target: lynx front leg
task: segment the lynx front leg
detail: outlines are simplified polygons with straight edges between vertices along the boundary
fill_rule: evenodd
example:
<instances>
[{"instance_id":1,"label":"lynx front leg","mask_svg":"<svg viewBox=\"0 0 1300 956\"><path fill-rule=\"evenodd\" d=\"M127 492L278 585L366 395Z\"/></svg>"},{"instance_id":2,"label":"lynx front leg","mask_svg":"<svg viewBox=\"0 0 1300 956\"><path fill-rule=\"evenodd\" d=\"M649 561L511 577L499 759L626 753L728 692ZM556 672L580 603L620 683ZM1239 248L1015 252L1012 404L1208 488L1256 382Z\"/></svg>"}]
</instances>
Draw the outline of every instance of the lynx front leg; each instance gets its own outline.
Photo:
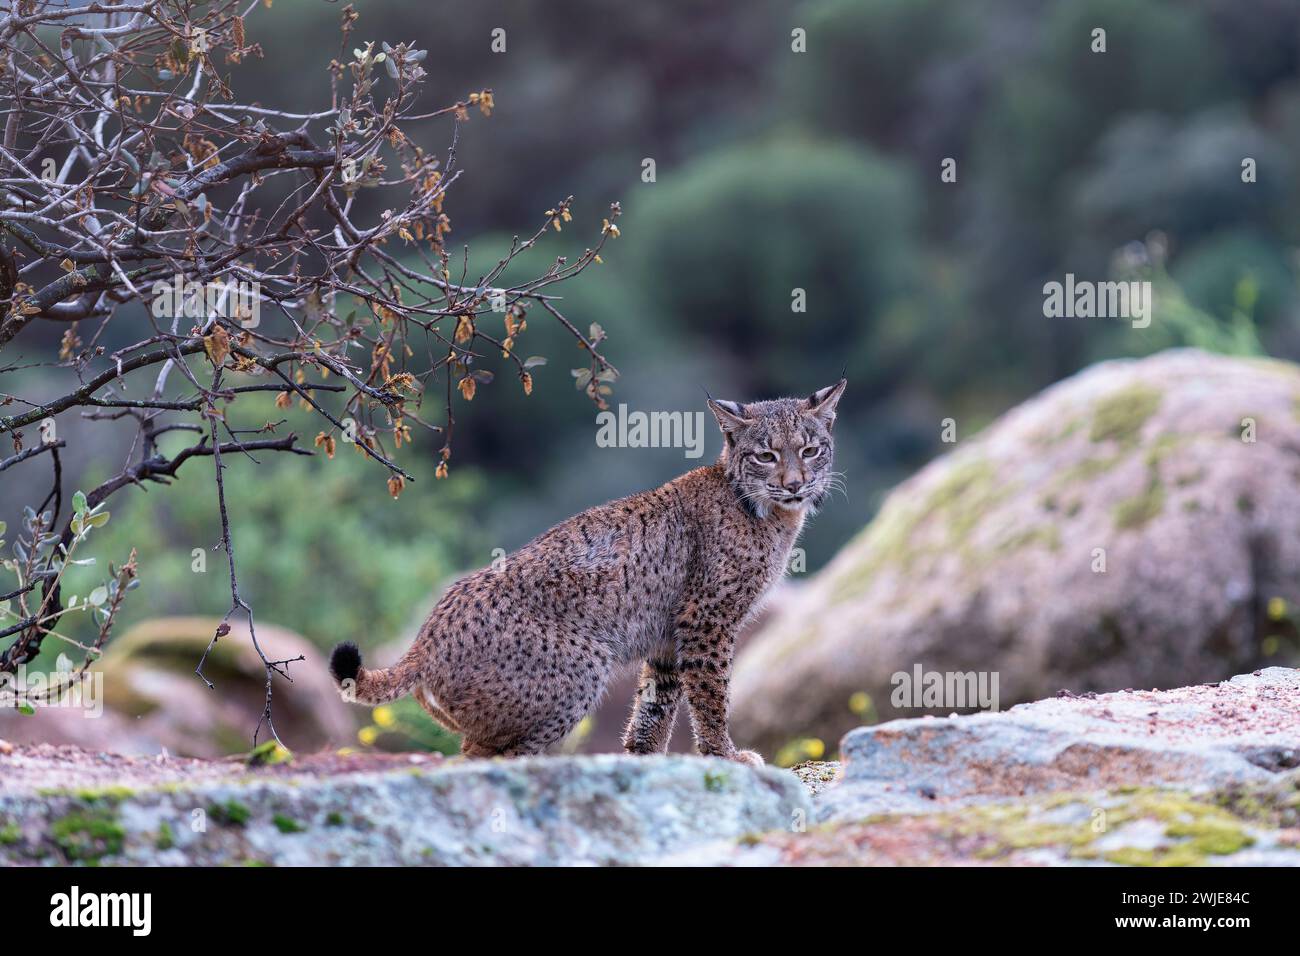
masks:
<instances>
[{"instance_id":1,"label":"lynx front leg","mask_svg":"<svg viewBox=\"0 0 1300 956\"><path fill-rule=\"evenodd\" d=\"M738 751L730 736L728 725L729 703L729 686L734 648L734 636L728 628L702 626L689 617L679 621L677 633L679 668L689 706L697 749L701 754L716 756L756 766L764 765L762 757L754 751Z\"/></svg>"},{"instance_id":2,"label":"lynx front leg","mask_svg":"<svg viewBox=\"0 0 1300 956\"><path fill-rule=\"evenodd\" d=\"M675 663L667 660L652 660L643 665L631 716L623 737L624 748L631 754L663 753L667 751L680 700L682 687Z\"/></svg>"}]
</instances>

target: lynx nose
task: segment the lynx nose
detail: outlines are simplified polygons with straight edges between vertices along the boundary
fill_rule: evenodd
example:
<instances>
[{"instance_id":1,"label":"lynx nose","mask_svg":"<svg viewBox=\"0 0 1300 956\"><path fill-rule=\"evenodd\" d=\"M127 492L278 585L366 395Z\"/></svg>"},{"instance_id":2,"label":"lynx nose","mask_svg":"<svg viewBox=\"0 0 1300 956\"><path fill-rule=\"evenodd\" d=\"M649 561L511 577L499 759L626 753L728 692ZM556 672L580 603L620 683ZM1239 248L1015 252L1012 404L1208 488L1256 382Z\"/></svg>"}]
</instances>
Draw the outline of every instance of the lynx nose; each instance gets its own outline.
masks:
<instances>
[{"instance_id":1,"label":"lynx nose","mask_svg":"<svg viewBox=\"0 0 1300 956\"><path fill-rule=\"evenodd\" d=\"M792 495L798 493L803 486L803 481L797 477L786 477L782 483L783 488Z\"/></svg>"}]
</instances>

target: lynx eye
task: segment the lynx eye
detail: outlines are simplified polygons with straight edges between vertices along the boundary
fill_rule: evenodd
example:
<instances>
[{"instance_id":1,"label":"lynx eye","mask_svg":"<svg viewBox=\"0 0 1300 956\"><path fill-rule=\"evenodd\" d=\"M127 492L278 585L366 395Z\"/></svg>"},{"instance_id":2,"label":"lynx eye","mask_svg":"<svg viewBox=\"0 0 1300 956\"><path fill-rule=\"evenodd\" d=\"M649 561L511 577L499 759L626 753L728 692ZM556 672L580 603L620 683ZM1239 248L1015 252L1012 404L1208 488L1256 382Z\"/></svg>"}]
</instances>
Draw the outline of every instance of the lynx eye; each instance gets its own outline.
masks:
<instances>
[{"instance_id":1,"label":"lynx eye","mask_svg":"<svg viewBox=\"0 0 1300 956\"><path fill-rule=\"evenodd\" d=\"M820 452L820 446L809 446L802 449L801 456L805 459L811 459L816 457Z\"/></svg>"},{"instance_id":2,"label":"lynx eye","mask_svg":"<svg viewBox=\"0 0 1300 956\"><path fill-rule=\"evenodd\" d=\"M767 464L776 463L777 457L773 452L767 451L754 453L754 457L758 462Z\"/></svg>"}]
</instances>

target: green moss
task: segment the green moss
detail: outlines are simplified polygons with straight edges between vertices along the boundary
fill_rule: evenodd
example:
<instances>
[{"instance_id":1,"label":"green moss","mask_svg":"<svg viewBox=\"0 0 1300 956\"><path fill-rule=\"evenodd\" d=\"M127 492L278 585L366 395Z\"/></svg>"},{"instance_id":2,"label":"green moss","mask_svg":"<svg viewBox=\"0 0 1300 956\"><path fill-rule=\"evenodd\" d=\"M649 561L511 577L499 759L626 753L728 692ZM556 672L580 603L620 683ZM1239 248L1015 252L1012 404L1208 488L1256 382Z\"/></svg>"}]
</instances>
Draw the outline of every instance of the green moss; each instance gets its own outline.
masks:
<instances>
[{"instance_id":1,"label":"green moss","mask_svg":"<svg viewBox=\"0 0 1300 956\"><path fill-rule=\"evenodd\" d=\"M71 813L53 822L50 828L50 838L61 849L68 860L74 862L97 863L102 857L121 854L126 833L113 812L106 809L88 809Z\"/></svg>"},{"instance_id":2,"label":"green moss","mask_svg":"<svg viewBox=\"0 0 1300 956\"><path fill-rule=\"evenodd\" d=\"M925 506L927 514L940 514L946 521L950 545L959 545L982 519L989 508L1005 495L1005 489L1000 488L996 480L996 471L988 461L975 460L953 468L942 483L933 491Z\"/></svg>"},{"instance_id":3,"label":"green moss","mask_svg":"<svg viewBox=\"0 0 1300 956\"><path fill-rule=\"evenodd\" d=\"M1090 438L1092 442L1115 441L1123 444L1135 442L1141 429L1159 407L1162 397L1161 392L1147 385L1135 384L1118 391L1098 401L1094 407Z\"/></svg>"},{"instance_id":4,"label":"green moss","mask_svg":"<svg viewBox=\"0 0 1300 956\"><path fill-rule=\"evenodd\" d=\"M979 808L973 819L958 818L954 831L963 836L981 836L992 840L974 852L977 858L993 859L1014 851L1047 847L1057 847L1069 851L1086 846L1096 835L1086 826L1070 823L1055 823L1031 817L1032 807L1020 805L995 805Z\"/></svg>"},{"instance_id":5,"label":"green moss","mask_svg":"<svg viewBox=\"0 0 1300 956\"><path fill-rule=\"evenodd\" d=\"M16 822L11 821L2 828L0 828L0 845L13 845L19 842L21 838L21 832Z\"/></svg>"},{"instance_id":6,"label":"green moss","mask_svg":"<svg viewBox=\"0 0 1300 956\"><path fill-rule=\"evenodd\" d=\"M1166 831L1170 837L1191 837L1168 847L1146 848L1125 847L1103 854L1108 862L1131 866L1168 867L1205 866L1208 856L1232 854L1256 842L1241 827L1229 824L1205 823L1183 827L1173 826Z\"/></svg>"},{"instance_id":7,"label":"green moss","mask_svg":"<svg viewBox=\"0 0 1300 956\"><path fill-rule=\"evenodd\" d=\"M726 789L728 781L728 775L722 772L706 771L704 775L704 788L710 792L720 792Z\"/></svg>"},{"instance_id":8,"label":"green moss","mask_svg":"<svg viewBox=\"0 0 1300 956\"><path fill-rule=\"evenodd\" d=\"M340 827L344 825L345 821L343 816L340 812L332 811L326 815L326 825L332 827Z\"/></svg>"},{"instance_id":9,"label":"green moss","mask_svg":"<svg viewBox=\"0 0 1300 956\"><path fill-rule=\"evenodd\" d=\"M247 766L268 766L288 763L292 762L293 753L273 739L254 748L247 756L246 761Z\"/></svg>"},{"instance_id":10,"label":"green moss","mask_svg":"<svg viewBox=\"0 0 1300 956\"><path fill-rule=\"evenodd\" d=\"M1300 827L1300 771L1292 771L1264 784L1242 785L1231 785L1215 795L1216 803L1238 817L1273 827L1292 828Z\"/></svg>"},{"instance_id":11,"label":"green moss","mask_svg":"<svg viewBox=\"0 0 1300 956\"><path fill-rule=\"evenodd\" d=\"M1162 511L1165 501L1165 493L1163 487L1157 482L1153 482L1139 495L1121 502L1115 506L1113 513L1116 528L1120 530L1134 530L1142 527Z\"/></svg>"},{"instance_id":12,"label":"green moss","mask_svg":"<svg viewBox=\"0 0 1300 956\"><path fill-rule=\"evenodd\" d=\"M1054 552L1060 550L1061 542L1059 529L1052 525L1044 525L1024 530L1010 535L1001 540L996 547L996 551L1000 554L1009 554L1027 547L1038 545Z\"/></svg>"},{"instance_id":13,"label":"green moss","mask_svg":"<svg viewBox=\"0 0 1300 956\"><path fill-rule=\"evenodd\" d=\"M1079 418L1075 418L1070 421L1056 434L1047 438L1039 443L1049 447L1058 444L1070 437L1077 432L1083 427L1084 423L1083 419Z\"/></svg>"},{"instance_id":14,"label":"green moss","mask_svg":"<svg viewBox=\"0 0 1300 956\"><path fill-rule=\"evenodd\" d=\"M1124 819L1140 817L1153 818L1166 824L1165 834L1176 842L1168 846L1147 849L1135 848L1120 848L1103 855L1107 861L1126 865L1167 867L1204 865L1208 856L1232 854L1254 843L1254 839L1244 828L1241 820L1217 806L1188 796L1158 791L1146 791L1135 797Z\"/></svg>"},{"instance_id":15,"label":"green moss","mask_svg":"<svg viewBox=\"0 0 1300 956\"><path fill-rule=\"evenodd\" d=\"M125 787L110 787L98 789L83 789L75 792L76 798L84 802L92 804L102 802L114 805L133 795L135 791Z\"/></svg>"},{"instance_id":16,"label":"green moss","mask_svg":"<svg viewBox=\"0 0 1300 956\"><path fill-rule=\"evenodd\" d=\"M1110 456L1086 458L1076 463L1061 473L1054 483L1058 485L1064 485L1093 479L1111 470L1128 456L1121 453Z\"/></svg>"},{"instance_id":17,"label":"green moss","mask_svg":"<svg viewBox=\"0 0 1300 956\"><path fill-rule=\"evenodd\" d=\"M1113 792L1114 803L1103 807L1105 827L1094 828L1094 815L1081 822L1055 822L1044 817L1048 811L1073 803L1085 807L1096 801L1093 795L1064 793L1031 803L974 805L934 817L943 832L978 843L972 855L990 861L1017 851L1050 848L1074 858L1144 866L1178 866L1204 864L1207 857L1229 855L1253 844L1254 840L1238 817L1207 801L1183 793L1125 786ZM1094 844L1102 835L1121 832L1124 825L1144 818L1164 824L1170 845L1148 849L1123 847L1101 853Z\"/></svg>"},{"instance_id":18,"label":"green moss","mask_svg":"<svg viewBox=\"0 0 1300 956\"><path fill-rule=\"evenodd\" d=\"M1203 817L1189 821L1180 821L1170 824L1166 830L1166 835L1172 837L1189 837L1192 845L1204 854L1227 855L1254 844L1254 838L1247 834L1239 823Z\"/></svg>"},{"instance_id":19,"label":"green moss","mask_svg":"<svg viewBox=\"0 0 1300 956\"><path fill-rule=\"evenodd\" d=\"M880 569L892 561L905 568L910 559L911 538L921 520L921 515L900 499L891 497L872 521L860 534L861 544L856 539L847 547L862 552L861 560L838 575L833 585L831 599L835 603L852 598L864 592Z\"/></svg>"},{"instance_id":20,"label":"green moss","mask_svg":"<svg viewBox=\"0 0 1300 956\"><path fill-rule=\"evenodd\" d=\"M278 813L273 816L273 822L277 829L283 834L287 834L303 832L308 828L295 820L283 814Z\"/></svg>"},{"instance_id":21,"label":"green moss","mask_svg":"<svg viewBox=\"0 0 1300 956\"><path fill-rule=\"evenodd\" d=\"M251 812L249 808L236 800L232 799L223 804L215 804L209 807L208 814L219 823L236 826L244 826L251 817Z\"/></svg>"},{"instance_id":22,"label":"green moss","mask_svg":"<svg viewBox=\"0 0 1300 956\"><path fill-rule=\"evenodd\" d=\"M1191 436L1171 433L1163 433L1155 440L1147 450L1145 460L1149 469L1156 469L1175 450L1185 445L1191 440Z\"/></svg>"},{"instance_id":23,"label":"green moss","mask_svg":"<svg viewBox=\"0 0 1300 956\"><path fill-rule=\"evenodd\" d=\"M169 850L175 846L174 834L170 824L165 821L160 825L155 841L155 848L160 851Z\"/></svg>"},{"instance_id":24,"label":"green moss","mask_svg":"<svg viewBox=\"0 0 1300 956\"><path fill-rule=\"evenodd\" d=\"M971 533L997 503L1011 494L1014 489L1010 483L1001 481L994 466L984 458L952 463L938 485L919 503L893 495L872 522L849 547L862 553L861 561L840 573L832 586L831 603L853 598L864 592L878 573L887 565L906 573L923 556L964 548ZM932 522L940 524L946 534L946 542L917 543L924 527Z\"/></svg>"}]
</instances>

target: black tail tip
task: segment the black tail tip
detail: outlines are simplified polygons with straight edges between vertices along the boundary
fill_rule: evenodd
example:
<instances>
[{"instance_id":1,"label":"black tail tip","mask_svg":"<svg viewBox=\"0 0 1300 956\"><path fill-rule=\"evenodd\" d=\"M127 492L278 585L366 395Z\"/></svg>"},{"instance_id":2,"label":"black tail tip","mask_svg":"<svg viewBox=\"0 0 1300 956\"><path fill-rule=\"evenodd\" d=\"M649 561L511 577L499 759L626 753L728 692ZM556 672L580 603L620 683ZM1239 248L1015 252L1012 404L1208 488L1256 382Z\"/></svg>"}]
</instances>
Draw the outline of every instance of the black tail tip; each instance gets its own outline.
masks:
<instances>
[{"instance_id":1,"label":"black tail tip","mask_svg":"<svg viewBox=\"0 0 1300 956\"><path fill-rule=\"evenodd\" d=\"M329 665L330 671L335 680L341 683L347 680L355 680L361 667L361 655L356 645L351 642L344 642L337 645L332 651Z\"/></svg>"}]
</instances>

